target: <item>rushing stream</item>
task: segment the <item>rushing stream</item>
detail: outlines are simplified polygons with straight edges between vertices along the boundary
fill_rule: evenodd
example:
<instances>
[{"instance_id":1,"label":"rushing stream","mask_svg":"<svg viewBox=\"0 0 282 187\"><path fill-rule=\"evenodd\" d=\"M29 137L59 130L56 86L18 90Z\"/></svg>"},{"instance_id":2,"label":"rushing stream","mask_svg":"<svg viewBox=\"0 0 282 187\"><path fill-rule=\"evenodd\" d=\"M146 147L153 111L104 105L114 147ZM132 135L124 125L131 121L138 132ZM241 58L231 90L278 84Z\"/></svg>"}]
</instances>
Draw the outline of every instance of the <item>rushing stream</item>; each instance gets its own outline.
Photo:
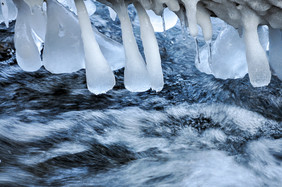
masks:
<instances>
[{"instance_id":1,"label":"rushing stream","mask_svg":"<svg viewBox=\"0 0 282 187\"><path fill-rule=\"evenodd\" d=\"M195 53L194 39L190 37L183 37L180 25L166 31L166 36L161 33L157 34L162 58L165 81L164 89L158 93L151 91L143 93L131 93L123 87L123 69L116 71L117 84L114 89L106 94L95 96L87 90L84 70L75 73L55 75L48 72L43 68L36 72L30 73L22 71L16 63L13 47L13 23L8 30L1 24L0 38L0 186L146 186L282 186L282 92L281 81L273 75L271 85L261 88L255 88L250 85L247 75L242 79L228 80L216 79L212 76L199 72L194 65ZM121 43L121 33L118 20L112 22L108 15L103 13L104 9L97 7L98 15L94 23L102 33ZM134 27L140 49L141 44L137 22L135 21ZM217 24L214 34L214 40L223 25ZM203 46L203 38L199 37L199 44Z\"/></svg>"}]
</instances>

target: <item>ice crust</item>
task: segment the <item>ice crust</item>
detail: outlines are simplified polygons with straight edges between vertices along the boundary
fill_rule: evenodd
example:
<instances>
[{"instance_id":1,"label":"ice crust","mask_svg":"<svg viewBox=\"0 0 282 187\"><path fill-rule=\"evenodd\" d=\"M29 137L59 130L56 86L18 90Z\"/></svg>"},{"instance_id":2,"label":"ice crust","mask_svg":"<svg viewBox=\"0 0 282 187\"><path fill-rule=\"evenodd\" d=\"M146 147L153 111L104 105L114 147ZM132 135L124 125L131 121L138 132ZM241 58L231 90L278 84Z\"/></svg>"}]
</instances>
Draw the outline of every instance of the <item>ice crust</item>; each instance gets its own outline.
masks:
<instances>
[{"instance_id":1,"label":"ice crust","mask_svg":"<svg viewBox=\"0 0 282 187\"><path fill-rule=\"evenodd\" d=\"M213 48L206 47L200 51L200 60L196 60L196 65L201 71L212 74L219 78L240 78L248 71L251 84L255 87L265 86L269 84L272 74L282 79L281 57L282 49L281 43L282 15L282 4L280 0L173 0L98 0L109 7L109 14L114 21L118 14L121 24L124 47L104 37L94 28L94 37L90 40L95 43L92 51L99 52L99 60L108 61L112 70L120 68L125 64L125 87L129 90L135 92L145 91L151 88L159 92L163 86L163 79L157 43L153 31L161 27L167 29L175 24L177 15L183 26L188 28L190 34L197 42L198 30L198 25L201 27L206 43ZM87 46L92 46L82 37L88 37L93 34L82 35L81 31L85 27L78 23L76 7L73 0L47 0L47 14L44 10L43 0L0 0L1 4L0 15L0 23L4 22L8 27L10 21L15 19L18 13L17 20L15 38L16 54L19 65L26 71L35 71L40 68L42 64L53 73L70 73L85 67L85 59L96 58L85 53ZM138 12L140 23L141 36L146 60L143 59L138 49L127 10L127 6L134 2ZM216 41L212 41L212 25L210 20L211 16L218 17L234 27L224 31L220 35ZM260 25L267 25L269 29L269 56L267 55L262 36L257 32ZM92 0L82 1L86 4L88 15L95 13L96 7ZM165 23L163 27L153 21L158 16L164 16ZM41 61L40 54L44 42L43 63ZM219 50L227 41L228 45L223 50ZM167 20L166 12L172 13ZM237 33L234 29L238 30L242 38ZM88 33L93 33L88 27ZM96 95L101 92L95 91ZM75 0L78 2L83 0ZM234 57L236 53L236 61ZM118 55L111 55L113 53Z\"/></svg>"}]
</instances>

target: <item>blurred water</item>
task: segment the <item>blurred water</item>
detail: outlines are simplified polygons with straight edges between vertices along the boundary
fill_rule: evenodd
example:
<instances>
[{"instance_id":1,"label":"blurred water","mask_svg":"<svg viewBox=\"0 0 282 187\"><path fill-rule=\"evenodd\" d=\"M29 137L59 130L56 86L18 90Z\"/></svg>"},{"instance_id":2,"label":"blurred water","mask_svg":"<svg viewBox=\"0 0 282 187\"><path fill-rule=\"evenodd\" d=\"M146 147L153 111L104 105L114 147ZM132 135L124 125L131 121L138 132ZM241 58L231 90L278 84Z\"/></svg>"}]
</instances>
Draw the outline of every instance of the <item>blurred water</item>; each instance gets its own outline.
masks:
<instances>
[{"instance_id":1,"label":"blurred water","mask_svg":"<svg viewBox=\"0 0 282 187\"><path fill-rule=\"evenodd\" d=\"M92 95L86 88L84 70L71 74L52 75L43 68L33 73L24 72L16 65L12 42L13 26L9 31L1 26L0 67L0 186L136 186L282 186L282 93L281 82L274 76L270 85L263 88L252 88L246 75L244 79L228 80L221 80L199 72L194 66L195 50L193 37L184 40L179 26L168 31L165 38L161 33L157 35L160 47L166 84L163 91L157 93L150 91L143 93L131 93L123 88L123 70L116 71L117 83L114 89L107 94L98 96ZM114 23L99 5L97 9L98 14L93 22L104 34L120 42L121 38L118 19ZM134 20L134 29L139 39L138 21ZM222 25L218 24L214 32L215 39ZM199 37L200 45L203 45L203 38ZM142 49L141 41L138 39L139 48ZM136 15L131 11L132 18Z\"/></svg>"}]
</instances>

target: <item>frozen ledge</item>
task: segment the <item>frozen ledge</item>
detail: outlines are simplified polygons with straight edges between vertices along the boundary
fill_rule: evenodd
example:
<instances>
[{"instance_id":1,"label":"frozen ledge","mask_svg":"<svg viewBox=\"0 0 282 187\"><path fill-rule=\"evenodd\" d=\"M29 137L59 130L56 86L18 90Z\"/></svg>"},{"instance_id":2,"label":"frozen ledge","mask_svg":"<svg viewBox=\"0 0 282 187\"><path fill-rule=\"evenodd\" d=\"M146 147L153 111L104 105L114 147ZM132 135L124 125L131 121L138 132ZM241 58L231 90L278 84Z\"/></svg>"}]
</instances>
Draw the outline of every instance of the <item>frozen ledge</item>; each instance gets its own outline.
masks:
<instances>
[{"instance_id":1,"label":"frozen ledge","mask_svg":"<svg viewBox=\"0 0 282 187\"><path fill-rule=\"evenodd\" d=\"M166 7L178 16L183 25L187 26L190 34L197 42L198 24L201 28L207 44L211 44L212 30L211 17L218 17L234 27L241 33L244 39L248 72L251 84L255 87L260 87L268 85L271 79L271 74L275 74L282 80L282 34L282 0L276 0L162 0L97 0L108 5L112 17L117 14L121 23L123 42L123 47L115 45L120 54L125 54L125 59L121 56L118 61L125 60L125 86L129 90L135 92L145 91L151 88L159 92L163 87L163 75L161 67L161 60L152 24L145 9L152 10L158 15L162 15ZM15 37L15 43L18 63L25 71L35 71L43 65L48 70L54 73L69 73L86 67L87 84L90 91L96 94L104 93L114 86L114 79L110 69L117 61L113 63L102 50L103 41L97 43L97 36L90 26L86 7L91 6L91 0L75 0L75 5L73 0L58 0L70 8L67 9L55 0L39 0L0 0L1 4L0 21L4 21L7 26L17 13ZM128 4L134 4L140 20L141 37L144 48L145 60L141 56L136 43L127 10ZM259 25L267 25L269 29L269 56L259 41L258 29ZM43 42L44 46L43 61L39 58ZM73 10L78 13L78 17L70 13L69 9ZM17 5L17 11L13 6L13 2ZM208 61L212 63L209 54ZM124 53L119 51L124 49Z\"/></svg>"}]
</instances>

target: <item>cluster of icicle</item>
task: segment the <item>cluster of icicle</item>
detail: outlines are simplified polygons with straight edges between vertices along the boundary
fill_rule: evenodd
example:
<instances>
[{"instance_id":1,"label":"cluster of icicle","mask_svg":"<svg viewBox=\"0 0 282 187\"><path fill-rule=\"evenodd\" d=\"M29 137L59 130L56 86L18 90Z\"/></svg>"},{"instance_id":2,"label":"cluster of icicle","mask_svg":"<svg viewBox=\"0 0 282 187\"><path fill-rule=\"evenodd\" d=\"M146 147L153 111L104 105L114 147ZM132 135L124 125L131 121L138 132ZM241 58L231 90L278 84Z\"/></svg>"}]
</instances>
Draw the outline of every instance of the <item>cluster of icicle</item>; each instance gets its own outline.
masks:
<instances>
[{"instance_id":1,"label":"cluster of icicle","mask_svg":"<svg viewBox=\"0 0 282 187\"><path fill-rule=\"evenodd\" d=\"M109 6L109 14L114 18L116 13L120 20L123 42L123 48L117 44L115 49L110 49L102 44L108 39L99 39L99 33L92 27L89 17L90 11L85 7L94 6L91 0L0 0L1 4L0 21L4 21L7 27L10 21L16 18L15 37L15 43L17 62L24 71L37 71L42 65L52 73L70 73L85 68L88 89L95 94L105 93L115 85L115 77L112 71L121 67L125 60L124 83L127 90L135 92L141 92L150 89L160 91L164 84L159 50L153 27L146 10L153 10L155 14L161 16L166 8L175 13L180 20L183 26L188 27L190 34L197 42L198 24L201 28L206 42L210 47L212 36L212 29L211 16L217 16L239 30L243 32L246 50L246 56L250 81L253 86L258 87L268 85L271 78L270 66L274 73L281 79L282 49L281 29L282 25L282 2L275 0L150 0L98 0ZM139 17L141 37L144 49L145 61L139 52L134 35L127 8L133 2ZM265 51L260 43L257 29L259 25L268 25L270 30L269 45L269 61ZM116 53L125 54L125 59L119 55L115 58ZM212 63L211 56L208 63Z\"/></svg>"}]
</instances>

